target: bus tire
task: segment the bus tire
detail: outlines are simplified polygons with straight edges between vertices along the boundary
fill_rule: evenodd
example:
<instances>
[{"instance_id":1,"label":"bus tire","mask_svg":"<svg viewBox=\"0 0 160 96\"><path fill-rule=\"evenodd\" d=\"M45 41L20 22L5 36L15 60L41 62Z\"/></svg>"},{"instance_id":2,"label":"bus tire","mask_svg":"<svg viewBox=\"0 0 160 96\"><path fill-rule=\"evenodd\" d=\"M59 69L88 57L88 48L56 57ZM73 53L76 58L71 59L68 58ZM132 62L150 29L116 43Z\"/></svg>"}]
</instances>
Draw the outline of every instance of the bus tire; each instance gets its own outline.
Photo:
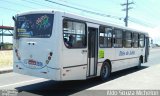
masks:
<instances>
[{"instance_id":1,"label":"bus tire","mask_svg":"<svg viewBox=\"0 0 160 96\"><path fill-rule=\"evenodd\" d=\"M135 67L138 69L142 68L141 67L142 62L142 58L139 58L139 61L137 66Z\"/></svg>"},{"instance_id":2,"label":"bus tire","mask_svg":"<svg viewBox=\"0 0 160 96\"><path fill-rule=\"evenodd\" d=\"M100 77L102 81L106 81L109 77L111 72L111 68L109 63L108 62L104 62L101 68Z\"/></svg>"}]
</instances>

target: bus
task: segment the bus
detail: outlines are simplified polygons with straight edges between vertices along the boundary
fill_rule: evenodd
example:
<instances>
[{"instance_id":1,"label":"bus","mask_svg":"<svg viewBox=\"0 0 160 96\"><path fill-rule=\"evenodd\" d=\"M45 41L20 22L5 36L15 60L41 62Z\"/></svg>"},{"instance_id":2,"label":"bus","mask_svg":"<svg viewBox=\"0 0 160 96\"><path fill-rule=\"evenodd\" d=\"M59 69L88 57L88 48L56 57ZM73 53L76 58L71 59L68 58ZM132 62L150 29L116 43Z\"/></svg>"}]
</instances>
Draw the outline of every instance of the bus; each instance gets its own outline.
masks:
<instances>
[{"instance_id":1,"label":"bus","mask_svg":"<svg viewBox=\"0 0 160 96\"><path fill-rule=\"evenodd\" d=\"M76 80L83 80L99 76L103 80L107 80L112 72L114 72L128 68L135 67L140 68L142 63L148 62L149 52L149 37L148 33L137 30L108 23L107 21L102 21L70 13L52 10L41 11L35 11L25 12L12 17L15 22L14 33L13 44L14 42L13 51L13 56L14 62L13 67L13 71L17 73L49 79L57 81Z\"/></svg>"}]
</instances>

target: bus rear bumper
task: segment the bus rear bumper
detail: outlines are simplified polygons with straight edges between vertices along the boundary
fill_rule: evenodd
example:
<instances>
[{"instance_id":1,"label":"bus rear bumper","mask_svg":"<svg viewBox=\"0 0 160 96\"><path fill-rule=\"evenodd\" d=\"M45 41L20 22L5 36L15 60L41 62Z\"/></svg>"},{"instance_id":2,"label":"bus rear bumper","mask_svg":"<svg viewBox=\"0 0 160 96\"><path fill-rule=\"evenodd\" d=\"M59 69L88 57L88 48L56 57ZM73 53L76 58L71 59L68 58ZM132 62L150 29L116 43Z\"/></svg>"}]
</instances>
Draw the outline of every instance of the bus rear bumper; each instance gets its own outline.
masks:
<instances>
[{"instance_id":1,"label":"bus rear bumper","mask_svg":"<svg viewBox=\"0 0 160 96\"><path fill-rule=\"evenodd\" d=\"M48 79L50 79L56 81L61 81L60 75L61 71L60 73L60 68L54 68L46 67L42 69L33 69L27 68L23 66L16 66L16 64L14 64L13 68L13 72L25 75L37 77Z\"/></svg>"}]
</instances>

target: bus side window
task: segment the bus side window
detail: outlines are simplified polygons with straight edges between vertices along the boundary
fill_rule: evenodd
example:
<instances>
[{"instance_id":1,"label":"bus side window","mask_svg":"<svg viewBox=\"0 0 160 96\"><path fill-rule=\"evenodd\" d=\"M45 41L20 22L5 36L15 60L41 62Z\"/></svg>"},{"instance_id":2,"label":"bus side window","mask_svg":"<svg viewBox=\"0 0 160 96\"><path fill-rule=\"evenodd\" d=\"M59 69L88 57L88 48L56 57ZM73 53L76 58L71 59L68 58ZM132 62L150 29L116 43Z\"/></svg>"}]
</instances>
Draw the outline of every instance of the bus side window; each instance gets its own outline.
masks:
<instances>
[{"instance_id":1,"label":"bus side window","mask_svg":"<svg viewBox=\"0 0 160 96\"><path fill-rule=\"evenodd\" d=\"M139 45L142 49L145 45L145 41L144 43L145 40L145 36L143 34L139 34Z\"/></svg>"},{"instance_id":2,"label":"bus side window","mask_svg":"<svg viewBox=\"0 0 160 96\"><path fill-rule=\"evenodd\" d=\"M99 31L99 44L101 48L111 48L112 46L112 29L113 28L109 27L100 26Z\"/></svg>"},{"instance_id":3,"label":"bus side window","mask_svg":"<svg viewBox=\"0 0 160 96\"><path fill-rule=\"evenodd\" d=\"M69 36L69 40L68 43L70 47L73 47L73 43L74 39L73 35L70 34Z\"/></svg>"},{"instance_id":4,"label":"bus side window","mask_svg":"<svg viewBox=\"0 0 160 96\"><path fill-rule=\"evenodd\" d=\"M85 23L72 20L64 19L63 22L63 38L65 38L69 41L67 41L68 46L65 47L69 48L85 48L86 46L86 36L87 38L86 33L86 27Z\"/></svg>"},{"instance_id":5,"label":"bus side window","mask_svg":"<svg viewBox=\"0 0 160 96\"><path fill-rule=\"evenodd\" d=\"M124 47L129 48L133 47L132 46L132 33L129 31L125 31L124 34Z\"/></svg>"},{"instance_id":6,"label":"bus side window","mask_svg":"<svg viewBox=\"0 0 160 96\"><path fill-rule=\"evenodd\" d=\"M123 39L122 35L123 37L122 32L122 30L120 29L115 29L114 32L114 36L115 34L114 39L115 37L114 47L117 48L122 48L123 47L122 44L122 39L123 41L122 37Z\"/></svg>"},{"instance_id":7,"label":"bus side window","mask_svg":"<svg viewBox=\"0 0 160 96\"><path fill-rule=\"evenodd\" d=\"M64 43L66 47L70 47L69 46L67 38L64 38Z\"/></svg>"},{"instance_id":8,"label":"bus side window","mask_svg":"<svg viewBox=\"0 0 160 96\"><path fill-rule=\"evenodd\" d=\"M138 41L138 33L133 33L132 44L133 48L138 48L139 47L138 44L139 46Z\"/></svg>"}]
</instances>

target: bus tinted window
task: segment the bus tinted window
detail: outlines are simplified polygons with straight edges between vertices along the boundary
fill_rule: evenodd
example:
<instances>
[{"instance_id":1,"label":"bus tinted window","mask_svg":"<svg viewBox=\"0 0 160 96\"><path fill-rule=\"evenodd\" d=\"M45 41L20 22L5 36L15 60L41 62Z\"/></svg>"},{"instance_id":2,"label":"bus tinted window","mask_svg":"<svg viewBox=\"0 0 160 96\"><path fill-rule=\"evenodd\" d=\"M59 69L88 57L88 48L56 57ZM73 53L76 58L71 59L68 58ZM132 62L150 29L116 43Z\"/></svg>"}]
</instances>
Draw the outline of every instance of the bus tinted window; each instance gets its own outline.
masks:
<instances>
[{"instance_id":1,"label":"bus tinted window","mask_svg":"<svg viewBox=\"0 0 160 96\"><path fill-rule=\"evenodd\" d=\"M50 37L52 33L53 19L53 14L29 14L31 15L27 15L19 16L17 17L16 28L17 28L16 31L18 38L48 38Z\"/></svg>"},{"instance_id":2,"label":"bus tinted window","mask_svg":"<svg viewBox=\"0 0 160 96\"><path fill-rule=\"evenodd\" d=\"M108 47L112 47L112 28L108 27L109 28L101 26L100 25L99 32L99 41L100 47L104 48Z\"/></svg>"},{"instance_id":3,"label":"bus tinted window","mask_svg":"<svg viewBox=\"0 0 160 96\"><path fill-rule=\"evenodd\" d=\"M134 48L138 48L138 33L133 33L133 40L132 38L133 46Z\"/></svg>"},{"instance_id":4,"label":"bus tinted window","mask_svg":"<svg viewBox=\"0 0 160 96\"><path fill-rule=\"evenodd\" d=\"M128 47L126 48L132 47L131 42L132 44L132 40L131 36L132 38L132 33L127 31L126 31L124 35L124 47Z\"/></svg>"},{"instance_id":5,"label":"bus tinted window","mask_svg":"<svg viewBox=\"0 0 160 96\"><path fill-rule=\"evenodd\" d=\"M86 34L85 27L85 23L77 22L76 21L64 20L63 23L63 34L65 46L68 48L82 48L86 47Z\"/></svg>"},{"instance_id":6,"label":"bus tinted window","mask_svg":"<svg viewBox=\"0 0 160 96\"><path fill-rule=\"evenodd\" d=\"M140 47L144 47L145 43L144 42L145 37L144 39L145 36L142 34L140 34L139 37L139 45Z\"/></svg>"},{"instance_id":7,"label":"bus tinted window","mask_svg":"<svg viewBox=\"0 0 160 96\"><path fill-rule=\"evenodd\" d=\"M122 47L122 38L123 34L122 36L122 30L118 29L115 29L114 32L114 36L113 36L115 39L114 47L118 48Z\"/></svg>"}]
</instances>

